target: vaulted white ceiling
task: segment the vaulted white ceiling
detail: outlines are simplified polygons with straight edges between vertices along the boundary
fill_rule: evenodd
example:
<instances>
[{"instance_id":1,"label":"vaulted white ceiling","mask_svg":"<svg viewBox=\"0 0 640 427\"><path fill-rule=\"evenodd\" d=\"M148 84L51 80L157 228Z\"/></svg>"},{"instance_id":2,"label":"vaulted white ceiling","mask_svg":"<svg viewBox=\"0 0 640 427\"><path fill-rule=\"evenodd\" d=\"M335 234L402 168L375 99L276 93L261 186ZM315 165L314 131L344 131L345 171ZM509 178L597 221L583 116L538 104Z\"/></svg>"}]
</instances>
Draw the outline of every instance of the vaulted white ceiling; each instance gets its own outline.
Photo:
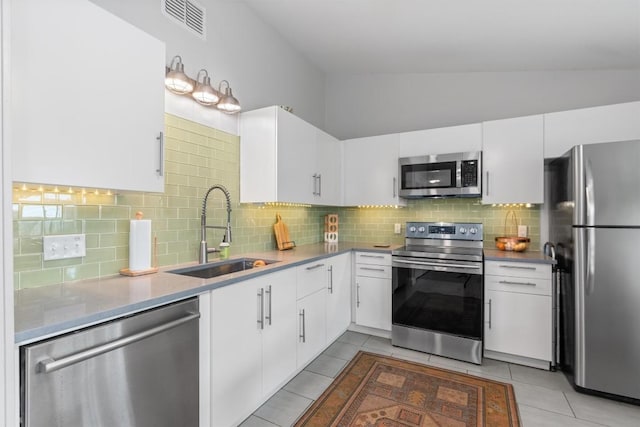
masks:
<instances>
[{"instance_id":1,"label":"vaulted white ceiling","mask_svg":"<svg viewBox=\"0 0 640 427\"><path fill-rule=\"evenodd\" d=\"M640 0L243 0L268 24L275 28L289 43L326 73L405 73L597 69L640 68Z\"/></svg>"}]
</instances>

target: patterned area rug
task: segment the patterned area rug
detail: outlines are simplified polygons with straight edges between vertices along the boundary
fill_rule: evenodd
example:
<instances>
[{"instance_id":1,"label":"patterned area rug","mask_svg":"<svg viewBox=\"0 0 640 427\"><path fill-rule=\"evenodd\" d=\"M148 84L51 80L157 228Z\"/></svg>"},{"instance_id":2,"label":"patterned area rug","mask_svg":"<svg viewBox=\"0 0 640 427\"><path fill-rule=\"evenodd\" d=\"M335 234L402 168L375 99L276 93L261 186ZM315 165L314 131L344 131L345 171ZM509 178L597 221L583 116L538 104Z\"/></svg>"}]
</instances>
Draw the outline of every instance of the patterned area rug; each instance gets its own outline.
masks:
<instances>
[{"instance_id":1,"label":"patterned area rug","mask_svg":"<svg viewBox=\"0 0 640 427\"><path fill-rule=\"evenodd\" d=\"M513 388L508 384L394 358L363 352L359 352L351 362L295 425L299 426L408 427L439 426L454 427L481 426L520 426Z\"/></svg>"}]
</instances>

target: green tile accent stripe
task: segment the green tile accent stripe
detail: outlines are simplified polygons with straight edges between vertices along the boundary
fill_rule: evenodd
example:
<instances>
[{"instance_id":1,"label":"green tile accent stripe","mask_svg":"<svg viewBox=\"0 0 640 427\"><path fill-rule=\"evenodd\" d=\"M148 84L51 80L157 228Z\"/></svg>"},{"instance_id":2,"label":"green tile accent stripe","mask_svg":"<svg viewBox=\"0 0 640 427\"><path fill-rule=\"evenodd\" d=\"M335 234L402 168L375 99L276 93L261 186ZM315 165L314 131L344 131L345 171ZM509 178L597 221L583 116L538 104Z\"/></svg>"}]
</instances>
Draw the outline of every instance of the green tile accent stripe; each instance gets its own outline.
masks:
<instances>
[{"instance_id":1,"label":"green tile accent stripe","mask_svg":"<svg viewBox=\"0 0 640 427\"><path fill-rule=\"evenodd\" d=\"M165 193L122 192L114 193L89 189L71 192L67 189L49 190L14 187L13 200L15 289L19 289L113 275L128 265L129 220L140 210L152 223L152 232L157 241L157 257L159 267L197 261L200 236L200 211L204 194L211 185L222 184L231 192L233 238L231 254L275 249L276 245L273 230L276 213L280 213L296 243L300 245L323 241L324 215L335 212L340 216L339 237L341 241L403 242L403 234L395 235L392 228L395 223L403 224L408 221L454 221L483 222L485 226L485 241L492 241L494 237L503 234L505 213L510 209L515 210L521 224L528 225L533 247L539 247L539 208L504 208L481 205L476 199L410 200L404 209L381 208L377 209L240 205L239 200L239 137L167 114L165 118L166 134ZM87 253L86 257L55 261L42 261L42 237L47 234L86 233ZM226 213L222 193L216 191L210 195L208 214L210 224L225 225ZM208 243L216 247L222 237L222 231L214 230L208 232Z\"/></svg>"}]
</instances>

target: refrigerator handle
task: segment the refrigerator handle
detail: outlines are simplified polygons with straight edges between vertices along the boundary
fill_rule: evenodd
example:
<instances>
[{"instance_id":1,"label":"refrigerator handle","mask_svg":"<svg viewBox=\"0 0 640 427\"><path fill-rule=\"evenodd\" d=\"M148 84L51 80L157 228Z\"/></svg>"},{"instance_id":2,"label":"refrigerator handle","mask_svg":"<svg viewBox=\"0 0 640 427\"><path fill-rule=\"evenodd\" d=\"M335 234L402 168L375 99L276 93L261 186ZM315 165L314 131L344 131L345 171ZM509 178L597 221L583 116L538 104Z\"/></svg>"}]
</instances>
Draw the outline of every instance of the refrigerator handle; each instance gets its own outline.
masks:
<instances>
[{"instance_id":1,"label":"refrigerator handle","mask_svg":"<svg viewBox=\"0 0 640 427\"><path fill-rule=\"evenodd\" d=\"M595 289L595 228L591 227L586 229L585 237L586 241L586 295L589 295L593 293Z\"/></svg>"},{"instance_id":2,"label":"refrigerator handle","mask_svg":"<svg viewBox=\"0 0 640 427\"><path fill-rule=\"evenodd\" d=\"M584 171L585 187L585 199L586 226L595 226L595 221L594 214L595 216L594 191L594 183L591 160L587 159L585 163Z\"/></svg>"}]
</instances>

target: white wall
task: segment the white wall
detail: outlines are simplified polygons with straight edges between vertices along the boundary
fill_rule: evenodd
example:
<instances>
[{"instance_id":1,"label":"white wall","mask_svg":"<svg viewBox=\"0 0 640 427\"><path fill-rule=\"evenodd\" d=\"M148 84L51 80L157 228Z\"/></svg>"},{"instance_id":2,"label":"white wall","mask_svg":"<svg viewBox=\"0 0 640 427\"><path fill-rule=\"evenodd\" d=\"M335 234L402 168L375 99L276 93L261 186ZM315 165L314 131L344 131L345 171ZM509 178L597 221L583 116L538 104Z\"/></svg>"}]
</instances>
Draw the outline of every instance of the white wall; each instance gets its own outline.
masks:
<instances>
[{"instance_id":1,"label":"white wall","mask_svg":"<svg viewBox=\"0 0 640 427\"><path fill-rule=\"evenodd\" d=\"M276 31L265 24L248 8L241 2L220 0L197 0L207 11L207 37L205 41L167 18L161 11L161 0L91 0L96 4L147 32L166 43L167 65L174 55L181 55L188 75L194 78L201 67L207 69L215 86L224 78L230 82L234 95L240 102L245 111L271 105L285 105L293 107L295 114L320 128L324 128L324 74L282 39Z\"/></svg>"},{"instance_id":2,"label":"white wall","mask_svg":"<svg viewBox=\"0 0 640 427\"><path fill-rule=\"evenodd\" d=\"M377 135L479 122L489 120L640 100L640 69L624 70L509 72L458 73L438 74L406 74L328 75L327 80L325 124L327 132L340 139Z\"/></svg>"},{"instance_id":3,"label":"white wall","mask_svg":"<svg viewBox=\"0 0 640 427\"><path fill-rule=\"evenodd\" d=\"M0 69L0 98L1 102L0 115L0 235L2 240L0 244L0 278L1 282L0 301L0 424L8 427L17 425L17 386L14 338L13 303L13 248L11 204L12 197L11 174L11 159L9 143L8 108L9 103L8 80L9 82L7 55L9 43L9 22L8 15L9 5L6 0L0 0L0 55L2 62Z\"/></svg>"},{"instance_id":4,"label":"white wall","mask_svg":"<svg viewBox=\"0 0 640 427\"><path fill-rule=\"evenodd\" d=\"M176 53L182 55L187 73L194 78L200 68L206 68L212 75L212 80L216 85L222 79L229 80L236 96L246 111L274 104L292 106L296 115L341 139L433 128L570 109L640 100L640 70L615 70L402 74L326 75L295 50L273 29L260 20L243 2L228 0L197 0L207 11L207 38L205 42L165 17L161 11L161 0L90 0L165 42L167 47L167 64ZM235 127L236 122L210 112L205 108L167 96L167 111L226 130Z\"/></svg>"}]
</instances>

